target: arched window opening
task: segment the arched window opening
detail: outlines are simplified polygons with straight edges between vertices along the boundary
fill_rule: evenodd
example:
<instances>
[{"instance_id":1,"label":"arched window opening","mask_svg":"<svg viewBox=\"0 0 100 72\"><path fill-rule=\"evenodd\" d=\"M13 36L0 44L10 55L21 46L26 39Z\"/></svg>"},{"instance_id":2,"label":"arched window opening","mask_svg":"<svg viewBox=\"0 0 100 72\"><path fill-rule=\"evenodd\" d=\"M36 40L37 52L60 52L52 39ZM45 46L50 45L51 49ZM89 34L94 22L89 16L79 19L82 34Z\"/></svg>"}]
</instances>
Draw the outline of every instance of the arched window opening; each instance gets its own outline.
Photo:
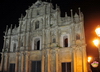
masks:
<instances>
[{"instance_id":1,"label":"arched window opening","mask_svg":"<svg viewBox=\"0 0 100 72\"><path fill-rule=\"evenodd\" d=\"M40 50L40 39L38 38L34 40L34 50Z\"/></svg>"},{"instance_id":2,"label":"arched window opening","mask_svg":"<svg viewBox=\"0 0 100 72\"><path fill-rule=\"evenodd\" d=\"M64 47L68 47L68 37L66 36L65 35L63 39L64 45Z\"/></svg>"},{"instance_id":3,"label":"arched window opening","mask_svg":"<svg viewBox=\"0 0 100 72\"><path fill-rule=\"evenodd\" d=\"M80 40L80 35L78 34L76 34L76 40Z\"/></svg>"},{"instance_id":4,"label":"arched window opening","mask_svg":"<svg viewBox=\"0 0 100 72\"><path fill-rule=\"evenodd\" d=\"M39 27L39 22L38 20L35 24L35 29L38 29Z\"/></svg>"},{"instance_id":5,"label":"arched window opening","mask_svg":"<svg viewBox=\"0 0 100 72\"><path fill-rule=\"evenodd\" d=\"M40 41L41 40L37 41L37 50L41 49L40 48Z\"/></svg>"},{"instance_id":6,"label":"arched window opening","mask_svg":"<svg viewBox=\"0 0 100 72\"><path fill-rule=\"evenodd\" d=\"M68 47L68 38L64 39L64 46L67 47Z\"/></svg>"},{"instance_id":7,"label":"arched window opening","mask_svg":"<svg viewBox=\"0 0 100 72\"><path fill-rule=\"evenodd\" d=\"M15 52L16 48L16 43L14 43L13 48L13 52Z\"/></svg>"}]
</instances>

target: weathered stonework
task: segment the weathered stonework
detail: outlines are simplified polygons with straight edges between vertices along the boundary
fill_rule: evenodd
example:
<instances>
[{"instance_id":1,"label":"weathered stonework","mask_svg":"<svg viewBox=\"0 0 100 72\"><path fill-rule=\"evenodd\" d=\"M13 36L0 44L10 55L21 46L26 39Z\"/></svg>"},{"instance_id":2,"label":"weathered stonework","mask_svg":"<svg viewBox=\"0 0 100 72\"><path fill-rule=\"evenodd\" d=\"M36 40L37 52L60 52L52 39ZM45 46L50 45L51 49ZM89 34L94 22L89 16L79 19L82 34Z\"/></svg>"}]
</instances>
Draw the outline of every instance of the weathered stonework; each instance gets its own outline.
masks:
<instances>
[{"instance_id":1,"label":"weathered stonework","mask_svg":"<svg viewBox=\"0 0 100 72\"><path fill-rule=\"evenodd\" d=\"M84 24L82 11L81 13L79 8L79 15L76 13L75 13L74 17L71 9L71 17L66 15L68 14L66 13L65 12L65 17L60 17L60 10L58 6L56 6L56 9L53 9L53 7L51 3L45 2L39 0L26 10L26 14L24 17L22 14L20 19L19 17L19 25L17 28L16 25L13 29L12 26L8 30L8 28L6 29L4 39L4 46L2 52L1 68L0 69L2 71L6 71L8 72L13 66L13 72L32 72L32 70L36 72L38 72L39 68L41 68L39 72L64 72L63 69L64 69L62 65L68 66L68 63L70 64L69 67L72 69L67 69L67 66L65 72L87 72L87 66L86 47L84 31Z\"/></svg>"}]
</instances>

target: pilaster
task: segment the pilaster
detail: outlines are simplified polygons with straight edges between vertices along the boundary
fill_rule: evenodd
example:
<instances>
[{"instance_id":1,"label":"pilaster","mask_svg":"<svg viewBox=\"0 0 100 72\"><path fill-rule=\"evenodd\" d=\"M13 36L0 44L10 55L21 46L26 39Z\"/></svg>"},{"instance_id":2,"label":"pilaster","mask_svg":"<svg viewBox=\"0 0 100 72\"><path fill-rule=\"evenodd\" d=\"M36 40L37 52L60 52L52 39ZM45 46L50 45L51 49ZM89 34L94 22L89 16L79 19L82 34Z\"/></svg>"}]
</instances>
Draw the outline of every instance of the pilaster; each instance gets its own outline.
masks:
<instances>
[{"instance_id":1,"label":"pilaster","mask_svg":"<svg viewBox=\"0 0 100 72\"><path fill-rule=\"evenodd\" d=\"M49 49L46 49L45 52L45 60L44 63L45 61L44 65L45 63L44 67L45 66L44 70L46 71L43 72L50 72L50 60Z\"/></svg>"},{"instance_id":2,"label":"pilaster","mask_svg":"<svg viewBox=\"0 0 100 72\"><path fill-rule=\"evenodd\" d=\"M56 30L56 42L58 46L59 44L59 32L57 28Z\"/></svg>"},{"instance_id":3,"label":"pilaster","mask_svg":"<svg viewBox=\"0 0 100 72\"><path fill-rule=\"evenodd\" d=\"M21 54L19 52L18 63L18 72L21 72Z\"/></svg>"},{"instance_id":4,"label":"pilaster","mask_svg":"<svg viewBox=\"0 0 100 72\"><path fill-rule=\"evenodd\" d=\"M19 63L19 53L16 53L16 59L15 68L15 72L18 72L18 69L19 65L18 67Z\"/></svg>"},{"instance_id":5,"label":"pilaster","mask_svg":"<svg viewBox=\"0 0 100 72\"><path fill-rule=\"evenodd\" d=\"M23 50L26 50L26 30L24 33L24 40L23 44L24 48Z\"/></svg>"},{"instance_id":6,"label":"pilaster","mask_svg":"<svg viewBox=\"0 0 100 72\"><path fill-rule=\"evenodd\" d=\"M49 48L50 48L50 41L51 41L50 36L50 32L49 28L46 32L46 37L47 41L46 39L47 43L46 41L46 47Z\"/></svg>"},{"instance_id":7,"label":"pilaster","mask_svg":"<svg viewBox=\"0 0 100 72\"><path fill-rule=\"evenodd\" d=\"M58 51L60 50L56 49L56 72L58 72Z\"/></svg>"},{"instance_id":8,"label":"pilaster","mask_svg":"<svg viewBox=\"0 0 100 72\"><path fill-rule=\"evenodd\" d=\"M48 68L47 72L50 72L50 53L49 55L50 52L48 48L47 51L47 64L48 62L47 70Z\"/></svg>"},{"instance_id":9,"label":"pilaster","mask_svg":"<svg viewBox=\"0 0 100 72\"><path fill-rule=\"evenodd\" d=\"M74 56L74 49L72 49L72 57L71 68L71 72L75 72L74 69L75 71L74 65L75 61Z\"/></svg>"},{"instance_id":10,"label":"pilaster","mask_svg":"<svg viewBox=\"0 0 100 72\"><path fill-rule=\"evenodd\" d=\"M18 47L16 51L19 51L20 49L20 44L21 46L20 41L20 33L18 36Z\"/></svg>"},{"instance_id":11,"label":"pilaster","mask_svg":"<svg viewBox=\"0 0 100 72\"><path fill-rule=\"evenodd\" d=\"M4 71L7 71L8 69L8 58L9 60L8 55L9 54L5 53L5 58L4 67Z\"/></svg>"},{"instance_id":12,"label":"pilaster","mask_svg":"<svg viewBox=\"0 0 100 72\"><path fill-rule=\"evenodd\" d=\"M81 46L75 46L74 51L74 72L83 72L83 58L82 54L83 52Z\"/></svg>"},{"instance_id":13,"label":"pilaster","mask_svg":"<svg viewBox=\"0 0 100 72\"><path fill-rule=\"evenodd\" d=\"M82 50L83 55L82 53L83 57L82 55L83 61L83 72L87 72L87 64L88 66L87 61L86 49L86 45L82 46L82 48L83 52Z\"/></svg>"},{"instance_id":14,"label":"pilaster","mask_svg":"<svg viewBox=\"0 0 100 72\"><path fill-rule=\"evenodd\" d=\"M17 51L20 51L21 41L20 42L21 36L21 32L22 22L20 20L19 28L18 39L18 46Z\"/></svg>"},{"instance_id":15,"label":"pilaster","mask_svg":"<svg viewBox=\"0 0 100 72\"><path fill-rule=\"evenodd\" d=\"M44 72L44 49L42 52L42 72Z\"/></svg>"},{"instance_id":16,"label":"pilaster","mask_svg":"<svg viewBox=\"0 0 100 72\"><path fill-rule=\"evenodd\" d=\"M22 51L21 56L21 72L24 72L24 53Z\"/></svg>"},{"instance_id":17,"label":"pilaster","mask_svg":"<svg viewBox=\"0 0 100 72\"><path fill-rule=\"evenodd\" d=\"M43 31L42 38L42 47L44 50L45 46L45 30L43 28L42 33Z\"/></svg>"},{"instance_id":18,"label":"pilaster","mask_svg":"<svg viewBox=\"0 0 100 72\"><path fill-rule=\"evenodd\" d=\"M26 58L25 65L26 63L25 68L25 72L29 72L29 56L30 56L28 52L26 54Z\"/></svg>"},{"instance_id":19,"label":"pilaster","mask_svg":"<svg viewBox=\"0 0 100 72\"><path fill-rule=\"evenodd\" d=\"M3 48L5 52L6 46L6 36L4 36L4 43Z\"/></svg>"}]
</instances>

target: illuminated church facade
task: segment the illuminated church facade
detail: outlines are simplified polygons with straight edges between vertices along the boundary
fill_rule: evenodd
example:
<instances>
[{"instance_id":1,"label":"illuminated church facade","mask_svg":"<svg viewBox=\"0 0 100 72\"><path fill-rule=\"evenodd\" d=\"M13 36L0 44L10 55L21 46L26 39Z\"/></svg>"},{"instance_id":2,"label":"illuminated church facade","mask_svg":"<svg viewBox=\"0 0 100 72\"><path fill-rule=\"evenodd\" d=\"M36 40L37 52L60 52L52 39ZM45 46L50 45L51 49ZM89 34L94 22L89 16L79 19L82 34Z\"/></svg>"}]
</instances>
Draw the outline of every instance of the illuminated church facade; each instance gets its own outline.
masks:
<instances>
[{"instance_id":1,"label":"illuminated church facade","mask_svg":"<svg viewBox=\"0 0 100 72\"><path fill-rule=\"evenodd\" d=\"M26 14L25 16L21 15L21 16L19 19L19 26L17 27L12 28L12 24L10 28L7 27L5 32L4 39L4 44L2 52L1 51L2 57L1 64L1 68L0 70L4 72L87 72L87 66L86 47L84 31L84 18L82 13L79 7L79 13L74 15L71 9L71 16L68 16L66 12L64 17L59 16L61 15L59 6L56 5L56 7L54 10L52 3L40 1L39 0L36 2L30 7L26 10Z\"/></svg>"}]
</instances>

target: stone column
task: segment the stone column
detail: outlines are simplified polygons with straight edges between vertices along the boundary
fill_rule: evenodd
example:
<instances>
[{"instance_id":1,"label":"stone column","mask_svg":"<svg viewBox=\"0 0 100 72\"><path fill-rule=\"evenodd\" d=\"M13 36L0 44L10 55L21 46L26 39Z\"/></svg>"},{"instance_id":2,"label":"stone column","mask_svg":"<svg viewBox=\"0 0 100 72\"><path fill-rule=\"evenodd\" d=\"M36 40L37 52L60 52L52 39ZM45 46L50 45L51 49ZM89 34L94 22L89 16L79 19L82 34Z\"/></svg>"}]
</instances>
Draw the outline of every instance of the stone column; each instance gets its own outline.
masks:
<instances>
[{"instance_id":1,"label":"stone column","mask_svg":"<svg viewBox=\"0 0 100 72\"><path fill-rule=\"evenodd\" d=\"M23 41L24 41L23 44L24 48L23 46L23 50L26 50L26 32L24 32L24 36Z\"/></svg>"},{"instance_id":2,"label":"stone column","mask_svg":"<svg viewBox=\"0 0 100 72\"><path fill-rule=\"evenodd\" d=\"M72 58L71 67L71 71L74 72L75 72L74 69L75 71L74 65L75 61L74 57L75 59L74 54L74 48L72 51Z\"/></svg>"},{"instance_id":3,"label":"stone column","mask_svg":"<svg viewBox=\"0 0 100 72\"><path fill-rule=\"evenodd\" d=\"M76 67L77 69L76 64L76 57L75 53L76 55L75 50L75 46L73 49L73 68L74 72L78 71L77 70Z\"/></svg>"},{"instance_id":4,"label":"stone column","mask_svg":"<svg viewBox=\"0 0 100 72\"><path fill-rule=\"evenodd\" d=\"M16 48L16 51L20 51L21 41L20 42L21 38L21 31L22 25L22 21L20 19L19 23L19 27L18 36L18 48Z\"/></svg>"},{"instance_id":5,"label":"stone column","mask_svg":"<svg viewBox=\"0 0 100 72\"><path fill-rule=\"evenodd\" d=\"M49 49L47 49L47 64L48 62L47 68L47 72L50 72L50 58Z\"/></svg>"},{"instance_id":6,"label":"stone column","mask_svg":"<svg viewBox=\"0 0 100 72\"><path fill-rule=\"evenodd\" d=\"M46 33L46 48L49 48L49 43L50 39L48 38L50 38L49 34L49 30L47 30Z\"/></svg>"},{"instance_id":7,"label":"stone column","mask_svg":"<svg viewBox=\"0 0 100 72\"><path fill-rule=\"evenodd\" d=\"M58 34L58 28L56 31L56 44L58 45L59 44L58 41L59 41Z\"/></svg>"},{"instance_id":8,"label":"stone column","mask_svg":"<svg viewBox=\"0 0 100 72\"><path fill-rule=\"evenodd\" d=\"M20 39L20 34L18 34L18 48L16 48L16 51L20 51L20 47L21 43L20 41L21 37Z\"/></svg>"},{"instance_id":9,"label":"stone column","mask_svg":"<svg viewBox=\"0 0 100 72\"><path fill-rule=\"evenodd\" d=\"M9 59L7 54L6 52L5 57L4 67L4 71L7 71L8 69L8 59Z\"/></svg>"},{"instance_id":10,"label":"stone column","mask_svg":"<svg viewBox=\"0 0 100 72\"><path fill-rule=\"evenodd\" d=\"M26 40L25 47L25 51L30 50L28 49L29 45L28 42L29 44L28 38L29 32L27 32L25 36L26 36Z\"/></svg>"},{"instance_id":11,"label":"stone column","mask_svg":"<svg viewBox=\"0 0 100 72\"><path fill-rule=\"evenodd\" d=\"M21 72L21 54L19 54L18 61L18 72Z\"/></svg>"},{"instance_id":12,"label":"stone column","mask_svg":"<svg viewBox=\"0 0 100 72\"><path fill-rule=\"evenodd\" d=\"M72 41L72 45L75 45L75 41L76 37L75 32L75 28L74 24L72 24L71 29L71 33Z\"/></svg>"},{"instance_id":13,"label":"stone column","mask_svg":"<svg viewBox=\"0 0 100 72\"><path fill-rule=\"evenodd\" d=\"M18 68L19 62L19 55L20 54L16 53L16 61L15 68L15 72L18 72Z\"/></svg>"},{"instance_id":14,"label":"stone column","mask_svg":"<svg viewBox=\"0 0 100 72\"><path fill-rule=\"evenodd\" d=\"M74 69L74 72L83 72L83 65L82 61L83 63L82 56L82 51L80 47L75 47L74 54L74 61L75 59L74 64L74 68L77 70L75 71Z\"/></svg>"},{"instance_id":15,"label":"stone column","mask_svg":"<svg viewBox=\"0 0 100 72\"><path fill-rule=\"evenodd\" d=\"M58 49L56 49L56 72L58 72Z\"/></svg>"},{"instance_id":16,"label":"stone column","mask_svg":"<svg viewBox=\"0 0 100 72\"><path fill-rule=\"evenodd\" d=\"M82 48L82 53L83 57L82 55L83 59L82 57L83 61L83 72L87 72L87 60L86 49L86 45L83 45Z\"/></svg>"},{"instance_id":17,"label":"stone column","mask_svg":"<svg viewBox=\"0 0 100 72\"><path fill-rule=\"evenodd\" d=\"M3 51L5 51L6 47L6 36L4 36L4 40Z\"/></svg>"},{"instance_id":18,"label":"stone column","mask_svg":"<svg viewBox=\"0 0 100 72\"><path fill-rule=\"evenodd\" d=\"M42 33L42 47L44 50L45 42L45 32L43 28Z\"/></svg>"},{"instance_id":19,"label":"stone column","mask_svg":"<svg viewBox=\"0 0 100 72\"><path fill-rule=\"evenodd\" d=\"M48 29L47 34L47 48L50 48L50 45L51 41L50 43L51 39L50 34L50 29Z\"/></svg>"},{"instance_id":20,"label":"stone column","mask_svg":"<svg viewBox=\"0 0 100 72\"><path fill-rule=\"evenodd\" d=\"M60 40L61 36L61 32L58 28L58 44L60 47L60 43L61 39Z\"/></svg>"},{"instance_id":21,"label":"stone column","mask_svg":"<svg viewBox=\"0 0 100 72\"><path fill-rule=\"evenodd\" d=\"M8 52L10 52L11 42L11 36L8 37L9 41L8 50Z\"/></svg>"},{"instance_id":22,"label":"stone column","mask_svg":"<svg viewBox=\"0 0 100 72\"><path fill-rule=\"evenodd\" d=\"M26 56L26 63L25 68L25 72L29 72L29 53L27 53Z\"/></svg>"},{"instance_id":23,"label":"stone column","mask_svg":"<svg viewBox=\"0 0 100 72\"><path fill-rule=\"evenodd\" d=\"M50 57L49 53L49 49L46 49L44 52L45 57L44 62L44 72L50 72L50 60L49 62L50 58L48 57Z\"/></svg>"},{"instance_id":24,"label":"stone column","mask_svg":"<svg viewBox=\"0 0 100 72\"><path fill-rule=\"evenodd\" d=\"M24 53L22 53L21 56L21 72L24 72Z\"/></svg>"},{"instance_id":25,"label":"stone column","mask_svg":"<svg viewBox=\"0 0 100 72\"><path fill-rule=\"evenodd\" d=\"M42 66L41 64L42 68L42 72L44 72L44 51L42 51Z\"/></svg>"}]
</instances>

